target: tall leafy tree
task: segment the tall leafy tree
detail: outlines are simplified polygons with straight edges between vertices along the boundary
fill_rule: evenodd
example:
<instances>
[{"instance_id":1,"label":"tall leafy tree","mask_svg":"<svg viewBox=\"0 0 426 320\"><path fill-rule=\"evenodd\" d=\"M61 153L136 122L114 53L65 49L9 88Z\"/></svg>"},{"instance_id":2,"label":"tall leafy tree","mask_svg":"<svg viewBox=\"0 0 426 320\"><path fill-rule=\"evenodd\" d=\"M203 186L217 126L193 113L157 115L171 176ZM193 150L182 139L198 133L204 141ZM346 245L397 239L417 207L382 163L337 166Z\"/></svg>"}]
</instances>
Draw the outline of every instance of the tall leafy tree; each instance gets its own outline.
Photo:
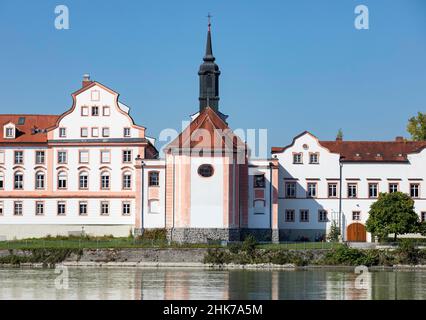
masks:
<instances>
[{"instance_id":1,"label":"tall leafy tree","mask_svg":"<svg viewBox=\"0 0 426 320\"><path fill-rule=\"evenodd\" d=\"M343 140L343 130L340 128L337 133L336 138L336 140Z\"/></svg>"},{"instance_id":2,"label":"tall leafy tree","mask_svg":"<svg viewBox=\"0 0 426 320\"><path fill-rule=\"evenodd\" d=\"M409 233L415 233L419 231L419 218L414 209L414 201L407 194L400 192L396 192L394 193L381 193L377 201L372 204L370 208L369 217L366 223L366 230L382 240L388 237L389 234L394 234L394 240L396 241L398 235Z\"/></svg>"},{"instance_id":3,"label":"tall leafy tree","mask_svg":"<svg viewBox=\"0 0 426 320\"><path fill-rule=\"evenodd\" d=\"M418 112L417 116L410 118L407 126L407 130L411 135L412 140L417 141L421 141L426 140L426 113Z\"/></svg>"}]
</instances>

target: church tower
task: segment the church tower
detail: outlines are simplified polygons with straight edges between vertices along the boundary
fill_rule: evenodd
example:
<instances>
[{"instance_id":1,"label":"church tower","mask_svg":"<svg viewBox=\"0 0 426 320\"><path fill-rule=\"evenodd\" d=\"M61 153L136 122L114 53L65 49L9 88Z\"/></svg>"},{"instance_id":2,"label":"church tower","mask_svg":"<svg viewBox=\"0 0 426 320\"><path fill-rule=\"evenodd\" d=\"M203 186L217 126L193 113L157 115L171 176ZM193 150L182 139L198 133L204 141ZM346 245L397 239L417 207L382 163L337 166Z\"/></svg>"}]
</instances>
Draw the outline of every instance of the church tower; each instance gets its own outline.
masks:
<instances>
[{"instance_id":1,"label":"church tower","mask_svg":"<svg viewBox=\"0 0 426 320\"><path fill-rule=\"evenodd\" d=\"M207 39L206 50L203 60L204 61L201 65L198 73L199 77L200 87L199 100L200 112L204 110L207 106L211 108L216 112L220 111L219 110L219 81L220 71L218 66L215 62L215 58L212 51L211 26L210 15L209 15Z\"/></svg>"}]
</instances>

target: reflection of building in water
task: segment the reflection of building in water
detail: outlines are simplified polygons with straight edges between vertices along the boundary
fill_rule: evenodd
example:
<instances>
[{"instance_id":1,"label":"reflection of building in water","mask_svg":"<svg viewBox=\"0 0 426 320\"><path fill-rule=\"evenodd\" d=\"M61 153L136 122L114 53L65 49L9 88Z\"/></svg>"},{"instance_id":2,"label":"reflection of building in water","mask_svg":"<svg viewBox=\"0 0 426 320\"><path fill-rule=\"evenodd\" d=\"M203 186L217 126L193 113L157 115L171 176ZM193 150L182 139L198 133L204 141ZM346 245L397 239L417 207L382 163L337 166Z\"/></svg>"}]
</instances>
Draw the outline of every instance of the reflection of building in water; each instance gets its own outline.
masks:
<instances>
[{"instance_id":1,"label":"reflection of building in water","mask_svg":"<svg viewBox=\"0 0 426 320\"><path fill-rule=\"evenodd\" d=\"M191 300L208 299L225 300L229 299L228 291L229 289L229 275L220 271L188 270L165 269L147 270L142 269L138 271L136 282L141 283L135 289L140 291L135 293L135 297L138 297L143 300Z\"/></svg>"},{"instance_id":2,"label":"reflection of building in water","mask_svg":"<svg viewBox=\"0 0 426 320\"><path fill-rule=\"evenodd\" d=\"M325 272L325 280L326 286L325 295L326 295L325 299L330 300L372 300L372 288L373 278L371 273L367 272L357 273L353 272L344 272L340 273L334 272Z\"/></svg>"}]
</instances>

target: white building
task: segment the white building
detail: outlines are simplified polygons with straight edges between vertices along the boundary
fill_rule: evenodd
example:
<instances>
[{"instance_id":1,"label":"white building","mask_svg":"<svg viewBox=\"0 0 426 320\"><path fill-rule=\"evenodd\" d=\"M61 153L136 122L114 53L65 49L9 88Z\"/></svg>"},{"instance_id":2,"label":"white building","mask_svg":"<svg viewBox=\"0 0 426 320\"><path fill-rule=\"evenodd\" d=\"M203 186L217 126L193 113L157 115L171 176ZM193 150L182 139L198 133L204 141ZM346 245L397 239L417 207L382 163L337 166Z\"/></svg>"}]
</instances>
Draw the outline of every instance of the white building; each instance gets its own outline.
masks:
<instances>
[{"instance_id":1,"label":"white building","mask_svg":"<svg viewBox=\"0 0 426 320\"><path fill-rule=\"evenodd\" d=\"M394 141L379 142L375 141L320 141L307 131L294 138L291 144L282 148L272 148L272 152L279 161L279 217L280 239L285 240L308 239L313 240L323 238L333 221L342 226L343 240L354 241L371 240L371 236L365 232L365 224L371 204L376 201L379 193L400 191L409 194L415 201L415 209L423 222L426 218L426 196L425 191L426 169L426 142L405 141L399 137Z\"/></svg>"},{"instance_id":2,"label":"white building","mask_svg":"<svg viewBox=\"0 0 426 320\"><path fill-rule=\"evenodd\" d=\"M69 110L59 115L0 115L0 233L0 239L7 239L79 234L126 236L131 233L140 234L148 229L166 229L170 240L185 242L205 242L209 240L239 240L249 233L264 241L323 240L334 220L342 228L344 240L353 241L371 240L364 227L370 206L381 192L406 191L415 201L415 207L422 221L426 220L426 142L409 142L399 139L389 142L320 141L307 131L296 137L289 146L272 148L273 158L264 160L250 160L250 152L245 143L232 132L227 123L227 116L219 111L219 70L212 52L211 33L209 26L205 56L199 70L200 84L199 109L183 132L165 148L165 158L160 159L152 138L145 136L145 128L135 124L129 114L129 108L120 102L118 93L86 76L80 89L72 94L73 104Z\"/></svg>"}]
</instances>

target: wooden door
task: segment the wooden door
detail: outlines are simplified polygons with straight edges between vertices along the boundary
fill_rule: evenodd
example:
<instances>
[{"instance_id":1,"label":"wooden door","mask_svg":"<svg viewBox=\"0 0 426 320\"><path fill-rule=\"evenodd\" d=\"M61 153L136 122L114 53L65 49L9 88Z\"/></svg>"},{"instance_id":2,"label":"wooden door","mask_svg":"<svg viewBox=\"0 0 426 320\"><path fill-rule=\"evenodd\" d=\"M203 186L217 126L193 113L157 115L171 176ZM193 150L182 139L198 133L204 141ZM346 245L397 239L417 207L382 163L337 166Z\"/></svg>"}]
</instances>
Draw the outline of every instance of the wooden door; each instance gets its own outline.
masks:
<instances>
[{"instance_id":1,"label":"wooden door","mask_svg":"<svg viewBox=\"0 0 426 320\"><path fill-rule=\"evenodd\" d=\"M347 229L347 241L352 242L366 242L366 230L364 225L360 223L354 223L350 225L349 225Z\"/></svg>"}]
</instances>

